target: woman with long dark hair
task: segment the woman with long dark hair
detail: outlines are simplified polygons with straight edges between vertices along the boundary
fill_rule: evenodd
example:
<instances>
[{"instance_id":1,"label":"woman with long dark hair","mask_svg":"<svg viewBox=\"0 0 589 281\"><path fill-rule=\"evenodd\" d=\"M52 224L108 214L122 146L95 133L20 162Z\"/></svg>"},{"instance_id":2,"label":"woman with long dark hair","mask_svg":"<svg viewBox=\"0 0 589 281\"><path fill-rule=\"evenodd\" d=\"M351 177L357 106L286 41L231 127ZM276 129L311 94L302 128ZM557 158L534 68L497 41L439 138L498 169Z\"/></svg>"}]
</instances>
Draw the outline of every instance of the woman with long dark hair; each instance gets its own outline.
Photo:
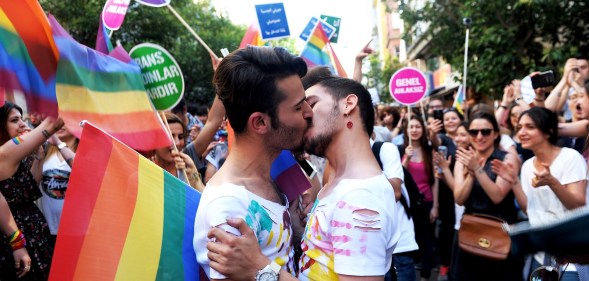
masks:
<instances>
[{"instance_id":1,"label":"woman with long dark hair","mask_svg":"<svg viewBox=\"0 0 589 281\"><path fill-rule=\"evenodd\" d=\"M433 253L435 238L434 239L435 222L438 216L438 180L434 177L433 160L433 149L429 143L427 136L426 127L423 120L419 116L412 115L407 125L407 129L404 135L404 154L402 158L402 165L409 171L416 183L420 191L424 196L424 200L425 208L429 214L429 223L425 225L420 225L415 219L413 223L417 223L416 228L423 230L421 231L416 231L416 241L418 242L422 256L422 267L420 273L422 280L429 280L434 261ZM423 237L417 237L422 235L423 233Z\"/></svg>"},{"instance_id":2,"label":"woman with long dark hair","mask_svg":"<svg viewBox=\"0 0 589 281\"><path fill-rule=\"evenodd\" d=\"M498 217L510 223L515 223L517 219L517 212L514 202L515 198L508 181L496 175L491 168L491 162L496 159L510 163L515 169L519 169L519 163L515 156L508 156L506 152L499 150L500 135L498 123L493 115L486 112L479 112L472 115L468 125L468 131L470 136L471 148L459 148L456 155L454 196L457 204L464 205L466 214L483 214ZM523 265L523 259L511 256L501 261L495 261L483 258L463 251L458 247L458 243L454 243L454 264L452 264L454 280L521 280L521 272Z\"/></svg>"},{"instance_id":3,"label":"woman with long dark hair","mask_svg":"<svg viewBox=\"0 0 589 281\"><path fill-rule=\"evenodd\" d=\"M14 172L3 175L3 179L0 183L0 191L6 200L19 230L12 234L9 241L5 240L0 243L0 280L15 280L22 269L16 269L15 265L20 261L15 261L13 253L15 249L14 238L22 242L19 246L25 246L32 260L29 264L24 264L24 271L29 272L21 280L47 280L49 272L53 247L51 246L49 230L44 216L35 204L35 200L42 196L32 172L40 163L41 159L37 154L31 155L34 150L60 127L64 124L60 121L56 122L50 120L44 121L40 126L31 132L22 119L22 109L14 104L7 102L0 109L0 140L3 149L7 147L11 149L13 155L2 159L7 169Z\"/></svg>"},{"instance_id":4,"label":"woman with long dark hair","mask_svg":"<svg viewBox=\"0 0 589 281\"><path fill-rule=\"evenodd\" d=\"M494 163L495 169L500 175L513 183L516 197L523 211L527 213L531 226L540 225L557 220L571 210L585 205L587 190L587 165L581 154L574 149L557 146L558 134L558 120L556 114L545 108L535 107L522 113L518 123L519 129L517 133L523 148L532 150L535 156L526 161L523 165L521 171L521 180L518 181L517 173L509 166L500 162ZM542 265L553 266L553 262L545 263L551 260L543 253L536 253L532 258L529 272ZM570 264L564 269L563 280L579 280L575 265Z\"/></svg>"}]
</instances>

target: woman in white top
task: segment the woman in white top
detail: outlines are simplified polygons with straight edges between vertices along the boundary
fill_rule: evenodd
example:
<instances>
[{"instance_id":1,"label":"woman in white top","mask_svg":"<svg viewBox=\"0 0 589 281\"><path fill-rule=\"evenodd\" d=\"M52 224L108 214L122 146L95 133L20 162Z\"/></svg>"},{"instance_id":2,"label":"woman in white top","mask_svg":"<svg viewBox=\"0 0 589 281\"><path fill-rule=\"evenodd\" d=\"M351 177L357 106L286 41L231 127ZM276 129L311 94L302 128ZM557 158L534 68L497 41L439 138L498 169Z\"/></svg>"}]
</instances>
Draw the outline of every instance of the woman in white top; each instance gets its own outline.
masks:
<instances>
[{"instance_id":1,"label":"woman in white top","mask_svg":"<svg viewBox=\"0 0 589 281\"><path fill-rule=\"evenodd\" d=\"M518 183L516 172L507 165L494 162L495 170L500 171L500 176L505 178L509 181L513 182L515 195L521 207L527 214L531 225L540 225L558 219L568 211L585 205L587 186L587 165L581 154L572 149L558 147L556 144L558 136L558 122L556 114L549 110L539 107L535 107L522 113L518 123L518 135L523 148L532 150L536 156L524 162L521 171L521 179ZM578 280L575 266L571 264L566 267L563 280ZM532 261L532 269L549 262L543 253L536 253Z\"/></svg>"},{"instance_id":2,"label":"woman in white top","mask_svg":"<svg viewBox=\"0 0 589 281\"><path fill-rule=\"evenodd\" d=\"M41 210L47 221L51 236L51 243L55 246L56 237L64 202L65 196L73 162L78 143L78 139L67 130L66 126L64 126L48 139L49 146L46 146L45 156L42 163L38 168L40 169L36 174L39 178L39 185L42 195L38 203Z\"/></svg>"}]
</instances>

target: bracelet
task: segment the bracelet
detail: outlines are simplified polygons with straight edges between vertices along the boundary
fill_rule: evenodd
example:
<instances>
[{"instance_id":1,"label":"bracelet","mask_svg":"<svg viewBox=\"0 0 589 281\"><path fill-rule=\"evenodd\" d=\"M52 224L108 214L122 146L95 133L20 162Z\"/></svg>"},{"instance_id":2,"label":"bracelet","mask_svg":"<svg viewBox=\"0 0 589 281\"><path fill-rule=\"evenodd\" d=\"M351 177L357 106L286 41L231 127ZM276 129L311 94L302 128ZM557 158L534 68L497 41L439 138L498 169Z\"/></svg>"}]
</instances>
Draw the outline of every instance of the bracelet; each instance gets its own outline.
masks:
<instances>
[{"instance_id":1,"label":"bracelet","mask_svg":"<svg viewBox=\"0 0 589 281\"><path fill-rule=\"evenodd\" d=\"M517 102L521 102L519 101L523 100L523 97L518 97L514 100Z\"/></svg>"},{"instance_id":2,"label":"bracelet","mask_svg":"<svg viewBox=\"0 0 589 281\"><path fill-rule=\"evenodd\" d=\"M23 139L19 136L12 138L12 141L17 145L21 144L23 141Z\"/></svg>"},{"instance_id":3,"label":"bracelet","mask_svg":"<svg viewBox=\"0 0 589 281\"><path fill-rule=\"evenodd\" d=\"M14 251L27 247L26 246L26 240L23 233L19 230L16 230L14 233L9 236L9 244L13 252Z\"/></svg>"},{"instance_id":4,"label":"bracelet","mask_svg":"<svg viewBox=\"0 0 589 281\"><path fill-rule=\"evenodd\" d=\"M509 109L507 108L509 107L502 105L500 105L499 108Z\"/></svg>"},{"instance_id":5,"label":"bracelet","mask_svg":"<svg viewBox=\"0 0 589 281\"><path fill-rule=\"evenodd\" d=\"M43 129L42 132L43 136L47 139L51 136L47 130Z\"/></svg>"},{"instance_id":6,"label":"bracelet","mask_svg":"<svg viewBox=\"0 0 589 281\"><path fill-rule=\"evenodd\" d=\"M485 172L484 171L483 167L481 167L476 170L476 174L480 174Z\"/></svg>"}]
</instances>

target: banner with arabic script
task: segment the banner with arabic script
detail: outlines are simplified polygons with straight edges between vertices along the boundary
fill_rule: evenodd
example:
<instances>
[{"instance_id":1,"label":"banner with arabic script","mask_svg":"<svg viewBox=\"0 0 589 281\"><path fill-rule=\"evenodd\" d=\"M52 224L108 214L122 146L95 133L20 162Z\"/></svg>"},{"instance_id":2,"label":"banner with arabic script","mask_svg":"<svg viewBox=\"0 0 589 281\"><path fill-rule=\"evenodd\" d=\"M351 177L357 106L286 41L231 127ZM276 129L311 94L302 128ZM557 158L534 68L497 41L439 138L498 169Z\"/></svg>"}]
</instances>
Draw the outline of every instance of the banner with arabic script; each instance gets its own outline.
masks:
<instances>
[{"instance_id":1,"label":"banner with arabic script","mask_svg":"<svg viewBox=\"0 0 589 281\"><path fill-rule=\"evenodd\" d=\"M290 36L289 28L283 3L275 3L271 4L267 4L255 5L257 17L258 19L262 40L276 39Z\"/></svg>"}]
</instances>

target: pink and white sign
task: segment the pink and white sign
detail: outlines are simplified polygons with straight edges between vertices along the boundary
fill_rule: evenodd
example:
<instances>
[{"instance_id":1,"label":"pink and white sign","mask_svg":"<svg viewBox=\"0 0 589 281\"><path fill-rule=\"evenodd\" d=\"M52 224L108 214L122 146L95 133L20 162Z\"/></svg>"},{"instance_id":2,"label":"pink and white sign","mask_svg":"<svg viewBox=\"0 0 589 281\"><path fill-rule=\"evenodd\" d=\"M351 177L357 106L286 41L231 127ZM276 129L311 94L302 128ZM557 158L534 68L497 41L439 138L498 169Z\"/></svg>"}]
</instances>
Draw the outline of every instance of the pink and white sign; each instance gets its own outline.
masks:
<instances>
[{"instance_id":1,"label":"pink and white sign","mask_svg":"<svg viewBox=\"0 0 589 281\"><path fill-rule=\"evenodd\" d=\"M124 20L130 1L131 0L107 0L107 1L103 9L102 16L103 23L108 29L113 30L118 30L121 26Z\"/></svg>"},{"instance_id":2,"label":"pink and white sign","mask_svg":"<svg viewBox=\"0 0 589 281\"><path fill-rule=\"evenodd\" d=\"M398 102L405 105L411 105L420 101L425 95L428 89L426 78L420 70L410 67L404 67L395 72L391 78L389 85L390 92L393 98Z\"/></svg>"}]
</instances>

